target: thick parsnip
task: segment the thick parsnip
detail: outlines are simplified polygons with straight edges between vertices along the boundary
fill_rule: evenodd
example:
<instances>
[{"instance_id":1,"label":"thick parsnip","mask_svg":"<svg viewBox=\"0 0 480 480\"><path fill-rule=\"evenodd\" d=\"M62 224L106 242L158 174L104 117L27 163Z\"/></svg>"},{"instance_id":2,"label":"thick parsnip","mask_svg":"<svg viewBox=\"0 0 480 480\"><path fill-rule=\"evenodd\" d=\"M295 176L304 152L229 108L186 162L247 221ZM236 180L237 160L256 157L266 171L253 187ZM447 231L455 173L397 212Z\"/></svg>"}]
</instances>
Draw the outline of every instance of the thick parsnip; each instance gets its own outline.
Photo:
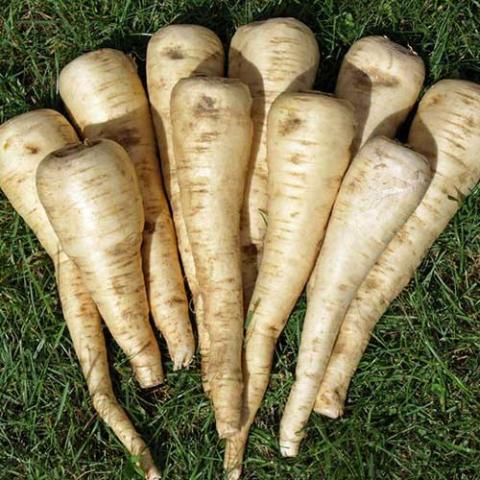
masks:
<instances>
[{"instance_id":1,"label":"thick parsnip","mask_svg":"<svg viewBox=\"0 0 480 480\"><path fill-rule=\"evenodd\" d=\"M97 140L85 145L81 144L51 152L40 164L37 170L37 187L40 200L65 252L79 268L83 279L114 338L128 356L141 387L152 387L162 382L163 376L159 349L148 319L148 306L142 269L140 252L144 219L141 195L133 165L125 150L115 142L108 140Z\"/></svg>"},{"instance_id":2,"label":"thick parsnip","mask_svg":"<svg viewBox=\"0 0 480 480\"><path fill-rule=\"evenodd\" d=\"M247 316L249 320L244 349L244 397L242 427L240 433L227 440L225 467L230 479L239 478L241 470L241 463L249 429L260 405L268 384L276 342L295 304L303 289L317 257L326 226L341 180L350 161L350 147L355 134L354 111L349 102L315 92L303 93L284 93L277 98L271 107L268 120L268 215L269 221L266 232L262 262Z\"/></svg>"},{"instance_id":3,"label":"thick parsnip","mask_svg":"<svg viewBox=\"0 0 480 480\"><path fill-rule=\"evenodd\" d=\"M355 42L344 57L337 80L336 89L336 95L349 101L356 107L357 133L353 148L354 153L369 139L380 135L393 138L397 131L416 102L424 81L425 71L422 59L412 50L393 42L386 37L374 36L368 36Z\"/></svg>"},{"instance_id":4,"label":"thick parsnip","mask_svg":"<svg viewBox=\"0 0 480 480\"><path fill-rule=\"evenodd\" d=\"M430 169L426 158L385 137L376 137L365 144L354 159L342 183L335 203L315 269L312 289L308 292L308 301L296 371L296 379L290 393L280 426L280 447L283 456L295 456L304 433L303 429L313 408L316 396L345 313L361 283L396 232L406 221L421 200L430 180Z\"/></svg>"},{"instance_id":5,"label":"thick parsnip","mask_svg":"<svg viewBox=\"0 0 480 480\"><path fill-rule=\"evenodd\" d=\"M239 79L250 87L253 101L252 114L254 129L252 149L247 179L241 222L242 263L245 305L249 304L256 280L267 223L266 215L267 205L267 179L268 175L267 156L267 117L271 104L280 93L287 91L298 91L312 88L319 62L319 51L317 42L312 32L306 25L292 18L274 18L266 21L252 23L238 28L232 39L229 52L229 77Z\"/></svg>"},{"instance_id":6,"label":"thick parsnip","mask_svg":"<svg viewBox=\"0 0 480 480\"><path fill-rule=\"evenodd\" d=\"M179 250L185 274L193 297L202 365L202 376L204 388L208 394L209 388L207 378L209 347L208 333L204 324L204 313L198 289L195 268L182 211L172 140L170 113L170 101L172 89L179 80L193 75L224 76L224 56L223 45L215 33L204 27L196 25L171 25L161 29L151 37L147 51L147 84L153 119L160 153L164 182L172 210Z\"/></svg>"},{"instance_id":7,"label":"thick parsnip","mask_svg":"<svg viewBox=\"0 0 480 480\"><path fill-rule=\"evenodd\" d=\"M252 135L252 123L250 118L251 98L247 87L239 81L215 77L194 77L180 81L173 90L171 102L171 113L174 147L183 213L196 270L199 289L205 308L205 321L210 341L210 355L215 361L209 363L208 376L215 413L218 432L221 438L226 438L238 431L240 423L242 395L242 380L241 357L243 334L243 309L239 229L240 215Z\"/></svg>"},{"instance_id":8,"label":"thick parsnip","mask_svg":"<svg viewBox=\"0 0 480 480\"><path fill-rule=\"evenodd\" d=\"M92 399L93 404L99 416L114 432L131 454L139 457L139 462L149 480L160 478L147 446L134 427L114 395L109 371L106 348L99 313L90 295L84 285L78 269L62 250L38 197L35 181L35 173L38 165L43 158L53 151L78 142L75 131L62 115L52 110L38 110L18 116L0 127L0 187L18 213L30 227L54 262L57 282L64 317Z\"/></svg>"},{"instance_id":9,"label":"thick parsnip","mask_svg":"<svg viewBox=\"0 0 480 480\"><path fill-rule=\"evenodd\" d=\"M155 323L166 339L170 355L176 369L190 362L194 353L194 340L189 318L183 279L178 258L175 235L167 203L163 192L154 136L147 97L132 60L120 51L103 49L80 56L65 67L60 74L59 88L62 99L79 128L83 137L91 140L97 138L108 138L117 142L125 148L134 163L142 194L145 216L142 252L145 278L150 307Z\"/></svg>"},{"instance_id":10,"label":"thick parsnip","mask_svg":"<svg viewBox=\"0 0 480 480\"><path fill-rule=\"evenodd\" d=\"M480 179L480 85L469 82L456 80L444 80L431 87L422 100L410 131L409 142L414 149L424 154L434 167L435 172L431 183L422 201L408 221L395 236L362 284L345 317L317 397L315 409L318 413L334 418L342 415L349 384L367 345L374 327L389 305L408 283L430 247L447 225L460 206L464 198Z\"/></svg>"}]
</instances>

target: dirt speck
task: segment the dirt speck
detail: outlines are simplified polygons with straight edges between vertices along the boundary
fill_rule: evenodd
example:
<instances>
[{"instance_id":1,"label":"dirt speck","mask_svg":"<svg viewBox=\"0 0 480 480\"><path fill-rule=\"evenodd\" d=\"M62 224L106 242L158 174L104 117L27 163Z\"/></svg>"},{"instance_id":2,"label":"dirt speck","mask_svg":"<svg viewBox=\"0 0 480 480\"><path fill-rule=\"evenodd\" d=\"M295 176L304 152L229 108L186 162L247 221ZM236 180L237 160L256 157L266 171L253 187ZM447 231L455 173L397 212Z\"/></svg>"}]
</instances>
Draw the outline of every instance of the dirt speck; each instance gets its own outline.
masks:
<instances>
[{"instance_id":1,"label":"dirt speck","mask_svg":"<svg viewBox=\"0 0 480 480\"><path fill-rule=\"evenodd\" d=\"M258 252L256 245L250 244L252 245L247 245L242 247L242 251L247 255L256 255Z\"/></svg>"},{"instance_id":2,"label":"dirt speck","mask_svg":"<svg viewBox=\"0 0 480 480\"><path fill-rule=\"evenodd\" d=\"M153 234L155 232L156 228L156 227L155 223L146 221L144 225L144 231L149 234Z\"/></svg>"}]
</instances>

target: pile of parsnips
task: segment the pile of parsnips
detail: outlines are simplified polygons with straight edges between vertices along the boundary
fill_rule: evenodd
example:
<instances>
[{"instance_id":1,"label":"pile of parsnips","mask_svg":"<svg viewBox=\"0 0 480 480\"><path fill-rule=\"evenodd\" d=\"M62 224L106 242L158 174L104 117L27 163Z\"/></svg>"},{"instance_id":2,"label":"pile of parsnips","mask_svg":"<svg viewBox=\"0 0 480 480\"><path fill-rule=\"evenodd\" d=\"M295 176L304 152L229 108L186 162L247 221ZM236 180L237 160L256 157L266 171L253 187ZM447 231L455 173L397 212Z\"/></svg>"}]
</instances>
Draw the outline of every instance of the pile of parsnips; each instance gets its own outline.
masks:
<instances>
[{"instance_id":1,"label":"pile of parsnips","mask_svg":"<svg viewBox=\"0 0 480 480\"><path fill-rule=\"evenodd\" d=\"M166 340L174 369L190 365L195 349L182 268L193 298L205 393L212 399L218 433L226 442L225 466L230 478L238 478L249 430L267 387L276 342L306 282L308 303L294 382L280 425L280 446L283 456L296 456L311 410L335 418L342 414L347 388L378 319L410 279L421 260L480 178L480 85L460 80L442 80L425 92L411 125L407 147L392 139L417 101L425 76L423 61L412 51L381 37L366 37L353 44L343 61L334 95L311 91L319 63L319 47L310 29L295 19L281 18L239 27L229 45L228 78L224 78L224 51L215 33L201 26L173 25L161 29L150 40L147 55L148 99L131 58L121 52L105 49L82 55L61 70L59 92L79 134L60 113L40 109L14 118L0 127L0 186L18 213L24 218L54 262L63 311L96 411L139 462L149 479L161 477L148 449L113 394L100 318L128 357L141 388L155 387L164 380L160 354L148 314Z\"/></svg>"}]
</instances>

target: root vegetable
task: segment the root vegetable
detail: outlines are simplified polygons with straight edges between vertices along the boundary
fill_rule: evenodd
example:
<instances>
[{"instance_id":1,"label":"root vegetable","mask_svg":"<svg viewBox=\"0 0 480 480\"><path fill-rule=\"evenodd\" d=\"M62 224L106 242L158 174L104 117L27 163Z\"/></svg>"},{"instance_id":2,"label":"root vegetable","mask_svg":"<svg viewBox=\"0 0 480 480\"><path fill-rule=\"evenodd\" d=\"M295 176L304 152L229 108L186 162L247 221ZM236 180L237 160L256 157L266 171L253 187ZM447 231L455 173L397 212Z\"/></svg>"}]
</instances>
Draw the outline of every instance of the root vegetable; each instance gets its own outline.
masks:
<instances>
[{"instance_id":1,"label":"root vegetable","mask_svg":"<svg viewBox=\"0 0 480 480\"><path fill-rule=\"evenodd\" d=\"M205 321L210 341L210 357L216 360L209 365L208 378L215 411L217 429L221 438L229 437L239 430L242 395L242 381L241 358L243 331L243 309L239 229L240 215L252 135L252 123L250 118L251 98L247 87L239 81L212 77L198 77L181 80L172 91L171 112L174 148L183 213L194 260L200 294L205 308Z\"/></svg>"},{"instance_id":2,"label":"root vegetable","mask_svg":"<svg viewBox=\"0 0 480 480\"><path fill-rule=\"evenodd\" d=\"M241 463L249 430L262 400L268 384L276 342L295 304L303 289L317 257L330 212L342 178L350 160L350 147L355 134L354 111L350 103L330 96L310 92L306 93L284 93L277 98L270 109L268 121L268 223L261 266L252 299L248 311L249 322L244 347L244 398L242 427L241 432L228 440L224 465L230 479L240 478Z\"/></svg>"},{"instance_id":3,"label":"root vegetable","mask_svg":"<svg viewBox=\"0 0 480 480\"><path fill-rule=\"evenodd\" d=\"M194 353L195 344L188 314L188 306L177 251L175 235L167 203L163 191L148 101L132 60L120 51L103 49L80 56L65 67L60 74L59 88L62 99L80 129L82 136L89 139L104 138L112 139L124 147L134 163L142 192L145 217L142 252L145 278L150 307L155 323L167 341L168 349L176 369L189 364Z\"/></svg>"},{"instance_id":4,"label":"root vegetable","mask_svg":"<svg viewBox=\"0 0 480 480\"><path fill-rule=\"evenodd\" d=\"M142 269L140 252L144 219L141 196L133 165L125 150L111 140L98 140L85 145L77 145L52 152L41 162L37 170L37 187L40 200L65 252L74 262L81 272L82 278L114 338L128 356L141 387L152 387L162 382L163 376L159 349L148 319L148 307Z\"/></svg>"},{"instance_id":5,"label":"root vegetable","mask_svg":"<svg viewBox=\"0 0 480 480\"><path fill-rule=\"evenodd\" d=\"M172 89L180 79L194 75L223 76L224 70L224 57L223 46L216 34L207 28L196 25L170 25L159 30L149 41L147 52L147 80L149 97L152 109L152 114L159 146L163 177L172 210L178 243L178 247L188 284L193 295L201 358L202 376L205 392L209 392L207 378L209 347L208 333L204 323L204 314L198 289L195 268L182 211L172 140L170 113L170 101Z\"/></svg>"},{"instance_id":6,"label":"root vegetable","mask_svg":"<svg viewBox=\"0 0 480 480\"><path fill-rule=\"evenodd\" d=\"M385 137L376 137L368 142L357 154L342 183L332 213L315 269L312 288L308 293L308 302L296 370L296 379L290 393L280 426L280 446L283 456L296 456L303 434L303 429L313 408L316 396L345 313L361 283L396 232L406 221L421 200L430 179L430 170L427 160L422 156Z\"/></svg>"},{"instance_id":7,"label":"root vegetable","mask_svg":"<svg viewBox=\"0 0 480 480\"><path fill-rule=\"evenodd\" d=\"M480 178L480 86L470 82L455 80L444 80L431 87L422 100L410 131L409 142L414 149L424 154L434 167L435 172L431 183L422 201L408 221L395 236L362 284L347 312L319 391L315 408L318 413L334 418L342 415L349 384L367 345L374 327L389 305L408 283L432 244L445 228L462 203L464 196L468 195Z\"/></svg>"},{"instance_id":8,"label":"root vegetable","mask_svg":"<svg viewBox=\"0 0 480 480\"><path fill-rule=\"evenodd\" d=\"M306 25L292 18L277 18L253 23L238 28L231 42L229 54L229 77L239 79L250 87L253 101L252 114L254 129L253 141L241 220L242 263L245 306L249 304L254 287L261 255L264 235L268 221L266 217L267 201L267 178L268 174L266 141L267 116L272 103L278 95L286 91L297 91L309 89L313 86L319 61L319 52L318 45L312 32Z\"/></svg>"},{"instance_id":9,"label":"root vegetable","mask_svg":"<svg viewBox=\"0 0 480 480\"><path fill-rule=\"evenodd\" d=\"M131 454L139 457L139 462L149 480L160 478L148 448L115 397L110 377L105 343L98 311L83 283L78 269L62 250L38 197L35 181L35 172L40 161L52 151L79 142L76 133L63 116L52 110L38 110L18 116L6 123L0 128L0 187L18 213L31 228L55 264L56 276L64 317L92 399L93 405L99 416L114 432Z\"/></svg>"},{"instance_id":10,"label":"root vegetable","mask_svg":"<svg viewBox=\"0 0 480 480\"><path fill-rule=\"evenodd\" d=\"M345 56L337 80L336 93L339 97L350 101L356 109L357 135L354 144L354 153L369 139L381 135L392 138L416 102L424 81L425 71L422 59L413 51L391 41L387 38L378 36L370 36L362 38L354 43Z\"/></svg>"}]
</instances>

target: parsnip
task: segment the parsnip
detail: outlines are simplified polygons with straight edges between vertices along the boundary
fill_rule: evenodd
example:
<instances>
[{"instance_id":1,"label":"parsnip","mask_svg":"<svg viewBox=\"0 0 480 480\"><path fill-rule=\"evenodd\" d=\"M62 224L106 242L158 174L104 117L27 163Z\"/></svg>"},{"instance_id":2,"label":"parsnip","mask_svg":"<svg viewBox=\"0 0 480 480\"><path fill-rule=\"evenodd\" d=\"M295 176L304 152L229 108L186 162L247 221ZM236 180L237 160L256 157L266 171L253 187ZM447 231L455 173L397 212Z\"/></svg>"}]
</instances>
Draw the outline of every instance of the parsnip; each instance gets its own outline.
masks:
<instances>
[{"instance_id":1,"label":"parsnip","mask_svg":"<svg viewBox=\"0 0 480 480\"><path fill-rule=\"evenodd\" d=\"M111 428L131 454L138 457L141 466L150 480L160 478L148 448L134 427L114 395L109 371L106 348L99 314L93 300L82 282L78 269L62 250L38 197L35 181L35 172L40 161L48 154L55 150L79 142L76 133L63 116L52 110L38 110L18 116L0 127L0 187L18 213L31 228L55 264L56 276L64 317L92 399L93 405L101 419Z\"/></svg>"},{"instance_id":2,"label":"parsnip","mask_svg":"<svg viewBox=\"0 0 480 480\"><path fill-rule=\"evenodd\" d=\"M249 86L253 98L252 115L254 130L253 141L241 220L242 263L245 305L249 304L254 287L261 256L263 241L268 221L266 217L267 203L267 177L268 177L266 127L267 117L271 104L280 93L287 91L297 91L309 89L313 86L319 61L319 52L318 45L312 32L306 25L292 18L276 18L265 21L252 23L238 28L230 44L228 77L239 79Z\"/></svg>"},{"instance_id":3,"label":"parsnip","mask_svg":"<svg viewBox=\"0 0 480 480\"><path fill-rule=\"evenodd\" d=\"M167 203L163 192L148 101L132 60L120 51L103 49L80 56L65 67L60 74L59 88L62 99L80 129L82 136L89 139L108 138L116 141L126 149L135 166L143 198L145 217L142 252L145 278L150 307L155 323L166 339L170 355L176 369L186 365L191 361L195 346L188 313L188 308L178 256L174 231Z\"/></svg>"},{"instance_id":4,"label":"parsnip","mask_svg":"<svg viewBox=\"0 0 480 480\"><path fill-rule=\"evenodd\" d=\"M369 139L380 135L393 138L397 131L416 102L424 81L425 71L422 59L412 50L393 42L385 37L375 36L363 37L354 43L345 56L341 66L336 85L336 95L350 101L356 109L357 133L353 148L354 153Z\"/></svg>"},{"instance_id":5,"label":"parsnip","mask_svg":"<svg viewBox=\"0 0 480 480\"><path fill-rule=\"evenodd\" d=\"M195 75L222 76L224 72L224 56L223 45L215 33L204 27L196 25L172 25L162 28L152 36L147 48L147 77L148 91L159 149L165 186L171 205L181 259L187 280L194 300L195 314L198 332L204 390L209 393L207 378L209 343L208 333L204 324L204 314L198 289L195 268L187 235L181 205L172 140L170 113L170 101L172 89L180 79Z\"/></svg>"},{"instance_id":6,"label":"parsnip","mask_svg":"<svg viewBox=\"0 0 480 480\"><path fill-rule=\"evenodd\" d=\"M336 338L346 311L361 283L396 232L405 222L421 200L430 180L430 170L427 160L422 156L384 137L376 137L368 142L357 154L342 183L332 213L315 269L312 289L308 293L308 302L296 370L296 377L280 425L280 446L283 456L296 456L303 435L302 431L314 406L315 398Z\"/></svg>"},{"instance_id":7,"label":"parsnip","mask_svg":"<svg viewBox=\"0 0 480 480\"><path fill-rule=\"evenodd\" d=\"M128 356L141 387L152 387L162 382L163 376L159 349L148 319L148 306L142 269L140 252L144 219L141 196L133 165L125 150L121 146L110 140L97 140L85 145L77 145L52 152L41 162L37 170L37 187L40 200L65 252L75 263L101 314L115 339Z\"/></svg>"},{"instance_id":8,"label":"parsnip","mask_svg":"<svg viewBox=\"0 0 480 480\"><path fill-rule=\"evenodd\" d=\"M239 81L213 77L197 77L181 80L172 91L171 112L174 148L183 213L194 260L200 294L205 307L205 321L210 341L210 356L216 361L209 364L208 379L215 411L217 429L221 438L229 437L239 430L242 395L241 351L243 335L243 309L239 229L240 215L252 135L252 123L250 118L251 98L247 87Z\"/></svg>"},{"instance_id":9,"label":"parsnip","mask_svg":"<svg viewBox=\"0 0 480 480\"><path fill-rule=\"evenodd\" d=\"M408 221L395 236L362 284L345 317L317 397L315 409L318 413L334 418L342 415L349 384L377 322L393 300L408 283L430 247L447 225L460 206L463 199L480 179L480 86L470 82L455 80L443 80L430 88L422 100L410 131L409 142L412 147L426 156L435 169L433 179L422 201Z\"/></svg>"},{"instance_id":10,"label":"parsnip","mask_svg":"<svg viewBox=\"0 0 480 480\"><path fill-rule=\"evenodd\" d=\"M295 304L303 289L317 257L326 226L341 180L350 161L350 147L355 134L354 112L352 105L348 102L315 92L303 93L284 93L275 100L270 110L267 129L269 179L268 184L268 221L262 261L252 299L248 311L249 322L244 347L244 398L242 428L240 433L227 441L225 467L230 479L239 478L242 458L249 430L267 388L276 342Z\"/></svg>"}]
</instances>

